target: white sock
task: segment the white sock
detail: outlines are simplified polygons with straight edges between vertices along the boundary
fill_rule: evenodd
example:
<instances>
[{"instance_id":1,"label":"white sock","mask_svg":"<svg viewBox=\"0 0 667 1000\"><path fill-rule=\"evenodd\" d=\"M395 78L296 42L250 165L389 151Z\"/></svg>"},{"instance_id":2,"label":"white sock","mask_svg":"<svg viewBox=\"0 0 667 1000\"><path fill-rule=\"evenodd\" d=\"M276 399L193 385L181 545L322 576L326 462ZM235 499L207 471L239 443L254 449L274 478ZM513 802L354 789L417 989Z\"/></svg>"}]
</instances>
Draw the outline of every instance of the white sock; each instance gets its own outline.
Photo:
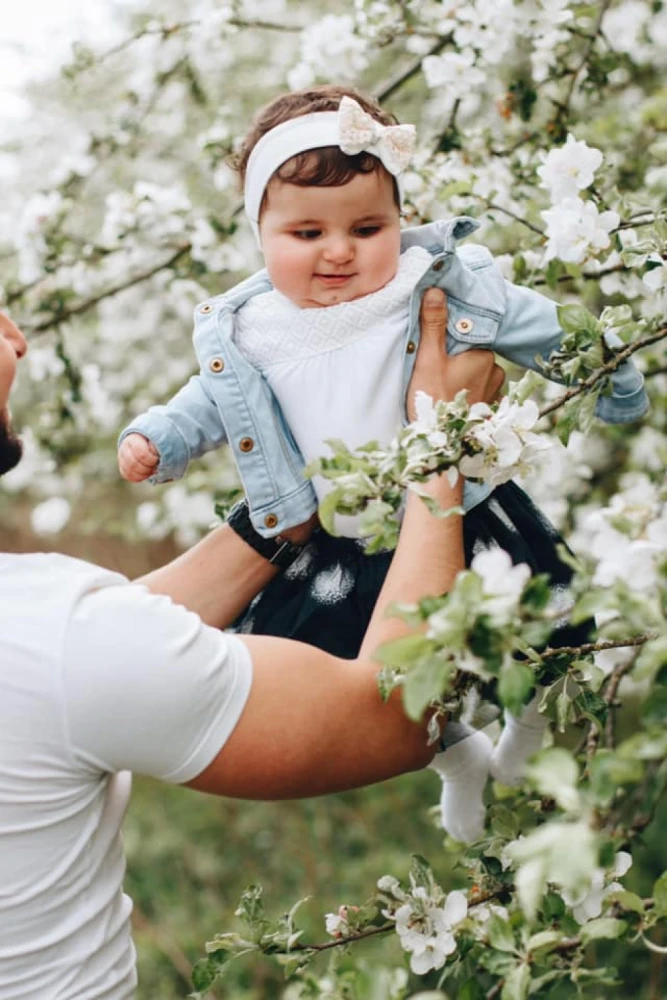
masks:
<instances>
[{"instance_id":1,"label":"white sock","mask_svg":"<svg viewBox=\"0 0 667 1000\"><path fill-rule=\"evenodd\" d=\"M441 800L441 822L446 832L457 841L470 843L481 838L485 824L485 809L483 795L489 771L489 763L493 745L488 736L480 731L473 731L469 735L438 753L428 766L439 774L443 782Z\"/></svg>"},{"instance_id":2,"label":"white sock","mask_svg":"<svg viewBox=\"0 0 667 1000\"><path fill-rule=\"evenodd\" d=\"M506 710L504 714L505 724L491 759L490 768L493 778L504 785L516 785L524 775L526 761L541 748L545 730L549 720L537 710L543 696L543 690L539 687L536 694L517 718Z\"/></svg>"}]
</instances>

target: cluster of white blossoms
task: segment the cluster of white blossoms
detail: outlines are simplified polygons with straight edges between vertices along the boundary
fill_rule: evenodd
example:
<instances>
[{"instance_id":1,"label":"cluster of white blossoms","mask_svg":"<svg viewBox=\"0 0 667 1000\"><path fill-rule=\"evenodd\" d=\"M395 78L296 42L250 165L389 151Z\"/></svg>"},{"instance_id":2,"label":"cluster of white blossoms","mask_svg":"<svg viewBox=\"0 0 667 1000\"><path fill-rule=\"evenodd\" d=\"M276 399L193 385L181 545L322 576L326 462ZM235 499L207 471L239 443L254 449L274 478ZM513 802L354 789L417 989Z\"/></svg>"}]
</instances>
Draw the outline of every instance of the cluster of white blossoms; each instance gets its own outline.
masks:
<instances>
[{"instance_id":1,"label":"cluster of white blossoms","mask_svg":"<svg viewBox=\"0 0 667 1000\"><path fill-rule=\"evenodd\" d=\"M354 81L368 64L367 43L355 30L355 20L350 14L328 14L323 18L306 28L301 34L300 47L300 60L287 74L288 83L291 89L296 90L312 85L321 76L323 68L333 67L337 79Z\"/></svg>"},{"instance_id":2,"label":"cluster of white blossoms","mask_svg":"<svg viewBox=\"0 0 667 1000\"><path fill-rule=\"evenodd\" d=\"M571 5L570 0L532 0L526 7L519 26L520 33L529 39L532 45L531 58L532 75L536 84L543 83L556 63L560 44L568 40L568 32L565 27L573 18L573 12L569 9Z\"/></svg>"},{"instance_id":3,"label":"cluster of white blossoms","mask_svg":"<svg viewBox=\"0 0 667 1000\"><path fill-rule=\"evenodd\" d=\"M523 591L531 576L530 566L523 563L514 565L508 553L499 547L476 553L469 568L481 578L483 586L483 604L482 613L490 619L494 625L501 627L512 622L518 611Z\"/></svg>"},{"instance_id":4,"label":"cluster of white blossoms","mask_svg":"<svg viewBox=\"0 0 667 1000\"><path fill-rule=\"evenodd\" d=\"M59 225L67 209L67 202L59 191L53 190L46 193L38 193L27 199L15 226L15 238L14 243L18 258L18 274L19 280L28 284L42 277L44 261L48 253L48 234Z\"/></svg>"},{"instance_id":5,"label":"cluster of white blossoms","mask_svg":"<svg viewBox=\"0 0 667 1000\"><path fill-rule=\"evenodd\" d=\"M185 191L179 186L166 187L143 181L137 181L131 191L114 191L107 196L105 217L102 228L102 240L105 245L115 245L133 232L142 232L158 240L182 234L185 228L185 220L192 207L190 200Z\"/></svg>"},{"instance_id":6,"label":"cluster of white blossoms","mask_svg":"<svg viewBox=\"0 0 667 1000\"><path fill-rule=\"evenodd\" d=\"M643 474L629 473L621 481L621 489L611 499L608 505L585 515L573 541L576 549L586 551L597 563L592 582L603 587L611 586L618 581L626 581L634 590L648 594L657 590L663 578L661 566L667 559L667 497Z\"/></svg>"},{"instance_id":7,"label":"cluster of white blossoms","mask_svg":"<svg viewBox=\"0 0 667 1000\"><path fill-rule=\"evenodd\" d=\"M546 233L548 240L545 256L546 261L556 258L569 263L579 264L610 246L611 240L610 233L619 225L620 217L615 211L604 211L600 213L595 202L581 199L580 193L593 183L595 173L603 163L602 151L589 147L584 140L577 140L569 133L565 145L550 150L537 172L541 179L541 185L549 191L553 207L540 213L548 225Z\"/></svg>"},{"instance_id":8,"label":"cluster of white blossoms","mask_svg":"<svg viewBox=\"0 0 667 1000\"><path fill-rule=\"evenodd\" d=\"M461 473L468 478L478 478L495 487L510 480L516 475L533 468L545 451L551 449L551 441L543 436L533 433L532 429L539 419L539 410L534 400L529 399L521 403L513 401L509 395L503 398L495 411L485 403L475 403L470 409L470 417L477 422L473 425L468 436L470 441L479 446L479 452L471 456L467 455L461 459L458 466Z\"/></svg>"},{"instance_id":9,"label":"cluster of white blossoms","mask_svg":"<svg viewBox=\"0 0 667 1000\"><path fill-rule=\"evenodd\" d=\"M465 97L476 89L484 85L486 78L484 71L476 66L476 54L470 47L460 51L447 51L440 55L426 56L421 63L427 84L431 88L445 88L450 101L459 100Z\"/></svg>"},{"instance_id":10,"label":"cluster of white blossoms","mask_svg":"<svg viewBox=\"0 0 667 1000\"><path fill-rule=\"evenodd\" d=\"M610 896L624 889L623 885L615 880L625 875L632 865L632 857L627 851L618 851L615 856L614 864L610 869L596 868L591 876L590 885L578 892L573 892L562 888L560 893L566 905L572 909L572 914L579 924L584 924L600 916Z\"/></svg>"},{"instance_id":11,"label":"cluster of white blossoms","mask_svg":"<svg viewBox=\"0 0 667 1000\"><path fill-rule=\"evenodd\" d=\"M415 974L422 975L443 967L447 959L456 949L457 944L454 932L468 914L467 898L464 892L456 890L446 894L432 880L428 888L415 884L411 875L411 888L407 892L402 889L397 879L391 876L383 876L378 882L378 889L387 903L382 915L395 922L396 931L403 949L410 954L410 967Z\"/></svg>"},{"instance_id":12,"label":"cluster of white blossoms","mask_svg":"<svg viewBox=\"0 0 667 1000\"><path fill-rule=\"evenodd\" d=\"M498 547L476 553L468 570L461 574L447 601L429 615L426 621L426 637L437 643L459 670L487 680L492 676L485 659L473 653L470 648L468 627L477 619L485 619L485 627L497 630L496 639L500 639L500 632L507 638L502 654L503 665L511 663L513 639L521 632L523 594L531 579L531 568L526 564L513 565L510 555Z\"/></svg>"}]
</instances>

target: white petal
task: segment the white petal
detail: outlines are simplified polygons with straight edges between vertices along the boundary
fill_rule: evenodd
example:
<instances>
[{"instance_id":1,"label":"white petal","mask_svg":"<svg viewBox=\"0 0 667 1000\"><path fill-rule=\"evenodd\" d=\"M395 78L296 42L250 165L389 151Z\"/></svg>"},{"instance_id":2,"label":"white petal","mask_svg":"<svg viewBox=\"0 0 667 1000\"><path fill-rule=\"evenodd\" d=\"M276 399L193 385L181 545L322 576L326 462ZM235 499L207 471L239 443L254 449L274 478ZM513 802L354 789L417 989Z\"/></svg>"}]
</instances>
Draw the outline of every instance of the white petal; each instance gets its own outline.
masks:
<instances>
[{"instance_id":1,"label":"white petal","mask_svg":"<svg viewBox=\"0 0 667 1000\"><path fill-rule=\"evenodd\" d=\"M448 894L444 908L445 919L450 927L466 918L468 906L465 893L459 890L454 890Z\"/></svg>"}]
</instances>

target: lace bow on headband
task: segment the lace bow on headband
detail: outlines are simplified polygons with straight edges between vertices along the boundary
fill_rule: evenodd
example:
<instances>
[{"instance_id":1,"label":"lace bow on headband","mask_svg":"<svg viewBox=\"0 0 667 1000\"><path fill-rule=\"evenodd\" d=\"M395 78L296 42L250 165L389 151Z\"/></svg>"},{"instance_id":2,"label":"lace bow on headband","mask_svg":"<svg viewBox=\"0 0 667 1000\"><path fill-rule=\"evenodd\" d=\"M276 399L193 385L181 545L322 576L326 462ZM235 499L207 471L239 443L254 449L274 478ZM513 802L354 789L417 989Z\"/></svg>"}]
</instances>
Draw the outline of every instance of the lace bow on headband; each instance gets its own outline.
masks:
<instances>
[{"instance_id":1,"label":"lace bow on headband","mask_svg":"<svg viewBox=\"0 0 667 1000\"><path fill-rule=\"evenodd\" d=\"M338 112L339 142L340 150L349 155L355 155L361 152L366 152L376 156L392 176L397 176L407 168L413 155L416 139L416 131L414 126L409 124L390 126L384 126L364 111L354 99L344 96L341 100Z\"/></svg>"}]
</instances>

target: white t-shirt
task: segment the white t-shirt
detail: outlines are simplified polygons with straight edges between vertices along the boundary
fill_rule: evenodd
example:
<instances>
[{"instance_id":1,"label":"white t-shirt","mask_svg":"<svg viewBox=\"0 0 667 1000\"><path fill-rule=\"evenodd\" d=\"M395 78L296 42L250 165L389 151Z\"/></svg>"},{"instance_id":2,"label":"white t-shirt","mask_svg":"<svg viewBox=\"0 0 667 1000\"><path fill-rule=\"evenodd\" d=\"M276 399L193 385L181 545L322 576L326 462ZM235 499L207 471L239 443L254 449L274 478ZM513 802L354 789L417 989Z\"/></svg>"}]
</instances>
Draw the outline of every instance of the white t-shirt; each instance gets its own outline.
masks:
<instances>
[{"instance_id":1,"label":"white t-shirt","mask_svg":"<svg viewBox=\"0 0 667 1000\"><path fill-rule=\"evenodd\" d=\"M353 449L372 440L386 446L402 426L403 402L401 395L405 350L412 291L433 260L424 247L410 247L400 256L397 273L382 289L358 299L322 308L302 309L275 290L252 297L236 312L234 338L246 358L264 374L278 402L305 461L332 454L325 440L337 438ZM358 518L336 515L336 533L358 538ZM317 475L312 482L319 501L335 486L333 482Z\"/></svg>"},{"instance_id":2,"label":"white t-shirt","mask_svg":"<svg viewBox=\"0 0 667 1000\"><path fill-rule=\"evenodd\" d=\"M130 933L131 900L121 892L125 868L120 831L130 792L132 770L175 783L190 781L211 763L236 725L250 691L252 666L249 654L241 640L203 625L197 616L117 574L58 554L0 555L0 999L9 1000L130 1000L136 984L135 955Z\"/></svg>"}]
</instances>

